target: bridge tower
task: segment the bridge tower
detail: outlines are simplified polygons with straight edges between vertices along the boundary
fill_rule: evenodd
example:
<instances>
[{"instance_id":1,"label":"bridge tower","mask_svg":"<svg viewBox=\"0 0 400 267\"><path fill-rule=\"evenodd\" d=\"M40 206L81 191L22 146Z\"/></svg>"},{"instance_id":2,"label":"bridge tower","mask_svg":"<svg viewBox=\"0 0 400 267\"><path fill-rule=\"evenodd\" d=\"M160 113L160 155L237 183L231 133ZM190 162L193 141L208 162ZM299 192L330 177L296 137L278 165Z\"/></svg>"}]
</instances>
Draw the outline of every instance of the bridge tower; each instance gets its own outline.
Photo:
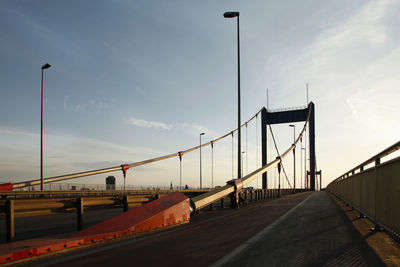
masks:
<instances>
[{"instance_id":1,"label":"bridge tower","mask_svg":"<svg viewBox=\"0 0 400 267\"><path fill-rule=\"evenodd\" d=\"M267 148L268 144L267 135L267 125L286 123L290 123L303 121L307 121L308 115L310 111L310 116L308 126L310 159L309 163L310 177L310 189L315 191L315 172L316 168L315 151L315 105L311 101L305 109L301 109L281 111L271 112L267 111L265 107L261 110L261 123L262 151L261 150L262 158L262 164L263 166L267 164ZM267 177L267 173L264 173L262 177L262 189L268 189Z\"/></svg>"}]
</instances>

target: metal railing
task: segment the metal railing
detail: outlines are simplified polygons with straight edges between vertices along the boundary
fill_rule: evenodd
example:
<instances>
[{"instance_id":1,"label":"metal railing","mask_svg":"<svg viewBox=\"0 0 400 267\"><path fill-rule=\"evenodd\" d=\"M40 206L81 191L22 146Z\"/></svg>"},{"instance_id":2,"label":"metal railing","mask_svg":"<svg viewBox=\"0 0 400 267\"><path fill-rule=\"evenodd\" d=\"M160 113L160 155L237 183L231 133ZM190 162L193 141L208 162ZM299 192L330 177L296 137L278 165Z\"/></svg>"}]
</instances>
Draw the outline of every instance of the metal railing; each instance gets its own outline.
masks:
<instances>
[{"instance_id":1,"label":"metal railing","mask_svg":"<svg viewBox=\"0 0 400 267\"><path fill-rule=\"evenodd\" d=\"M133 190L122 191L114 190L107 190L95 191L90 190L86 191L15 191L1 192L0 207L0 217L5 217L6 225L6 239L8 243L14 240L15 233L14 229L15 219L21 217L37 216L70 212L77 212L77 229L81 231L83 223L83 213L86 208L121 208L124 212L131 208L143 205L155 199L160 198L172 192L169 190L160 190L156 191L148 190L141 191ZM181 190L186 196L191 197L207 192L207 190Z\"/></svg>"},{"instance_id":2,"label":"metal railing","mask_svg":"<svg viewBox=\"0 0 400 267\"><path fill-rule=\"evenodd\" d=\"M267 112L282 112L289 111L302 110L307 108L307 106L299 106L297 107L293 107L283 108L271 109L267 109Z\"/></svg>"},{"instance_id":3,"label":"metal railing","mask_svg":"<svg viewBox=\"0 0 400 267\"><path fill-rule=\"evenodd\" d=\"M50 183L44 184L43 191L62 191L97 190L97 191L102 190L110 190L106 184L74 183ZM134 190L180 190L179 186L161 185L136 185L128 184L124 186L123 184L116 184L112 190L124 190L122 191ZM18 191L22 192L27 191L40 191L40 184L35 186L31 186L22 188L19 188L13 191ZM199 190L199 186L187 186L187 190ZM3 191L0 191L1 196ZM202 189L207 189L206 187Z\"/></svg>"},{"instance_id":4,"label":"metal railing","mask_svg":"<svg viewBox=\"0 0 400 267\"><path fill-rule=\"evenodd\" d=\"M350 205L359 212L361 216L365 216L375 223L376 228L383 228L399 237L400 235L400 211L399 207L400 199L400 157L398 157L382 163L382 158L400 149L400 141L360 164L331 182L327 187L327 191L335 195L340 199ZM375 165L367 169L364 167L374 162Z\"/></svg>"},{"instance_id":5,"label":"metal railing","mask_svg":"<svg viewBox=\"0 0 400 267\"><path fill-rule=\"evenodd\" d=\"M144 195L149 194L153 195L158 194L167 194L174 191L162 189L160 190L83 190L49 191L0 191L0 195L1 199L18 199L27 198L31 199L34 198L47 199L56 198L79 197L99 197L112 196L135 195ZM209 189L204 189L200 190L178 190L189 197L204 193L209 191Z\"/></svg>"}]
</instances>

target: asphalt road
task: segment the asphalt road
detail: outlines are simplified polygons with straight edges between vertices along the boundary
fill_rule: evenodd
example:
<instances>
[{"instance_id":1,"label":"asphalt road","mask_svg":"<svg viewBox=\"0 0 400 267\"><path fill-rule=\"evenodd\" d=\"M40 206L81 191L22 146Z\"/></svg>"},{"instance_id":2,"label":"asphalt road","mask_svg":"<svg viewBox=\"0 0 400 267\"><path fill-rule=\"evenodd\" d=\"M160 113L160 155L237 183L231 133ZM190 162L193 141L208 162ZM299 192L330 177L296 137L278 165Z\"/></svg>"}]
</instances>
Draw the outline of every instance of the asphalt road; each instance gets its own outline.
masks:
<instances>
[{"instance_id":1,"label":"asphalt road","mask_svg":"<svg viewBox=\"0 0 400 267\"><path fill-rule=\"evenodd\" d=\"M275 221L313 193L299 193L301 194L289 195L276 199L253 203L234 210L230 209L220 210L213 212L207 212L193 217L191 223L162 232L155 233L138 238L112 242L64 254L49 257L30 263L34 266L108 266L112 265L165 266L209 266L241 245Z\"/></svg>"}]
</instances>

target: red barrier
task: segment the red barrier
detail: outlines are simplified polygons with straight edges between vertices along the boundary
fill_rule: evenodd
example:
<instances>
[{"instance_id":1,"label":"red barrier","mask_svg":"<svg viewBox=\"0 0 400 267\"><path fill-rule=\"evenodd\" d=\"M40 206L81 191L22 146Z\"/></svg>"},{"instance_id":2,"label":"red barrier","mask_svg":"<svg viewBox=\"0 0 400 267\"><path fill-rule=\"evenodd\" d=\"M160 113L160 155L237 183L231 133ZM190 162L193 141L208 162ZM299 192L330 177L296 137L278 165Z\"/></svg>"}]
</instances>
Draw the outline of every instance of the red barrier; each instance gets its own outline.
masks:
<instances>
[{"instance_id":1,"label":"red barrier","mask_svg":"<svg viewBox=\"0 0 400 267\"><path fill-rule=\"evenodd\" d=\"M176 192L155 200L112 218L88 228L74 234L70 237L77 237L97 235L106 233L125 232L140 232L174 224L189 221L190 217L190 208L189 199L183 194L179 192Z\"/></svg>"},{"instance_id":2,"label":"red barrier","mask_svg":"<svg viewBox=\"0 0 400 267\"><path fill-rule=\"evenodd\" d=\"M9 191L13 190L13 184L11 183L3 183L5 184L0 184L0 191Z\"/></svg>"}]
</instances>

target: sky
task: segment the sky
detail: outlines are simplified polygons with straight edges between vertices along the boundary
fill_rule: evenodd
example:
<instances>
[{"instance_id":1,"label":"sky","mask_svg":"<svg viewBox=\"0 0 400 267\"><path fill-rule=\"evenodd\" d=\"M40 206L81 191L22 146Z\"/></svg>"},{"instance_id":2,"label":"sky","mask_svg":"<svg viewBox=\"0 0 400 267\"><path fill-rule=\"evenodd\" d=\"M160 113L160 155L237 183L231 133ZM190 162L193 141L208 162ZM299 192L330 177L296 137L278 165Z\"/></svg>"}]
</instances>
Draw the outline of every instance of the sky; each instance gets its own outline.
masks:
<instances>
[{"instance_id":1,"label":"sky","mask_svg":"<svg viewBox=\"0 0 400 267\"><path fill-rule=\"evenodd\" d=\"M44 71L44 176L48 177L82 171L117 166L177 152L199 144L199 133L205 132L201 142L207 142L225 134L237 127L237 50L236 19L223 19L224 11L240 11L241 92L242 121L248 120L264 106L275 109L306 106L306 84L309 84L309 100L315 102L317 168L323 172L323 186L355 166L399 140L400 126L398 122L400 91L400 34L398 30L400 2L388 0L372 1L223 1L123 1L4 0L0 2L0 183L32 180L40 177L40 112L41 66L48 62L53 66ZM232 137L215 144L213 161L210 146L202 149L203 186L222 185L232 178ZM128 170L127 185L179 185L179 159L175 158ZM245 174L260 166L260 126L253 120L242 133ZM197 151L184 155L182 163L182 185L199 186L199 155ZM293 141L293 129L284 124L272 126L280 152L286 150ZM106 174L69 181L76 183L104 184ZM289 176L293 176L292 157L284 161ZM237 143L235 134L233 168L236 169ZM269 185L276 184L275 172L270 171ZM270 158L276 158L276 150L270 145ZM117 183L122 184L122 172L116 172ZM297 134L305 123L296 123ZM262 186L258 178L252 185ZM297 177L302 175L297 165ZM301 149L297 149L298 163Z\"/></svg>"}]
</instances>

